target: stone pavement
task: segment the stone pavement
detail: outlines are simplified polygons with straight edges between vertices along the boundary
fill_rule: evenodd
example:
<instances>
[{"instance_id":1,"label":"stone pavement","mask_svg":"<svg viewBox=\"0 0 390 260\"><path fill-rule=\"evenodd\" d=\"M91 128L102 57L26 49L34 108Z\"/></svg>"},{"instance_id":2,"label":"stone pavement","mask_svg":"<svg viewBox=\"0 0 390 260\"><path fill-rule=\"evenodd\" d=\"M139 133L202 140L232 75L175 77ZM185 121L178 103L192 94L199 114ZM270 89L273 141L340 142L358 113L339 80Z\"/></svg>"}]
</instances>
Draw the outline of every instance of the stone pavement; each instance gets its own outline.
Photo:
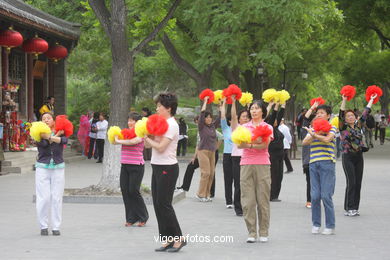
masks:
<instances>
[{"instance_id":1,"label":"stone pavement","mask_svg":"<svg viewBox=\"0 0 390 260\"><path fill-rule=\"evenodd\" d=\"M270 242L264 243L246 244L247 233L244 220L234 214L232 209L225 209L222 166L218 163L216 197L212 203L199 203L194 198L199 180L199 174L195 173L192 187L186 198L174 206L184 234L203 236L231 236L234 242L216 243L189 243L179 254L155 253L154 248L158 247L154 237L158 235L157 223L152 206L148 206L150 218L145 228L124 227L124 210L122 205L96 204L63 204L63 223L60 237L40 237L36 218L35 205L31 202L34 191L34 172L18 175L0 176L0 259L132 259L136 258L145 259L241 259L366 259L390 259L390 171L390 143L383 146L378 145L365 155L365 168L360 212L362 216L353 218L343 216L343 206L345 179L340 160L337 164L337 179L334 200L336 211L336 236L311 235L311 211L305 208L305 178L302 173L300 161L293 161L294 173L285 174L280 198L283 202L271 204ZM67 164L66 173L66 188L85 187L98 182L101 174L101 165L89 160L83 160ZM151 169L148 164L143 182L150 185ZM180 184L183 177L186 164L180 163Z\"/></svg>"}]
</instances>

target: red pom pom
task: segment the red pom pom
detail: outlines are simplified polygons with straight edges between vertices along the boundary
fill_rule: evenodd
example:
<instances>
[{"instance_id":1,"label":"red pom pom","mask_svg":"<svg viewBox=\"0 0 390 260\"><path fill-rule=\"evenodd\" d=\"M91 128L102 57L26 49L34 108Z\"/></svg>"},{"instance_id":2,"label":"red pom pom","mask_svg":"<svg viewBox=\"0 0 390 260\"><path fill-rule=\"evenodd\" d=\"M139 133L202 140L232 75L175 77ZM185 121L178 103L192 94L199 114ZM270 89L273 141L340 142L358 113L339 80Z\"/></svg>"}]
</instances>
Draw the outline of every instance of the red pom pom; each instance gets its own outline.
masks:
<instances>
[{"instance_id":1,"label":"red pom pom","mask_svg":"<svg viewBox=\"0 0 390 260\"><path fill-rule=\"evenodd\" d=\"M224 89L222 93L223 96L226 97L226 103L228 104L232 104L232 101L231 96L234 95L235 95L235 100L239 100L240 99L242 95L242 91L241 90L238 86L234 84L231 84L227 87L229 88Z\"/></svg>"},{"instance_id":2,"label":"red pom pom","mask_svg":"<svg viewBox=\"0 0 390 260\"><path fill-rule=\"evenodd\" d=\"M135 128L130 129L126 128L125 128L121 130L121 134L123 135L123 138L128 140L132 139L136 137L135 130Z\"/></svg>"},{"instance_id":3,"label":"red pom pom","mask_svg":"<svg viewBox=\"0 0 390 260\"><path fill-rule=\"evenodd\" d=\"M341 94L348 98L346 99L349 101L355 96L356 92L356 88L353 86L349 85L345 85L345 87L344 85L340 91L340 95Z\"/></svg>"},{"instance_id":4,"label":"red pom pom","mask_svg":"<svg viewBox=\"0 0 390 260\"><path fill-rule=\"evenodd\" d=\"M213 102L214 98L214 93L211 89L207 88L208 89L203 90L199 95L200 100L204 100L205 97L209 97L207 104L209 104Z\"/></svg>"},{"instance_id":5,"label":"red pom pom","mask_svg":"<svg viewBox=\"0 0 390 260\"><path fill-rule=\"evenodd\" d=\"M222 94L226 99L226 103L228 104L232 104L233 102L230 96L231 96L230 91L230 89L229 88L225 88L225 90L224 88Z\"/></svg>"},{"instance_id":6,"label":"red pom pom","mask_svg":"<svg viewBox=\"0 0 390 260\"><path fill-rule=\"evenodd\" d=\"M148 131L151 135L160 136L164 135L166 133L168 129L168 125L167 120L163 117L157 114L152 114L154 115L149 116L147 120L146 127Z\"/></svg>"},{"instance_id":7,"label":"red pom pom","mask_svg":"<svg viewBox=\"0 0 390 260\"><path fill-rule=\"evenodd\" d=\"M330 131L332 127L332 126L327 120L320 118L313 120L313 127L316 133L317 132L324 132L326 133Z\"/></svg>"},{"instance_id":8,"label":"red pom pom","mask_svg":"<svg viewBox=\"0 0 390 260\"><path fill-rule=\"evenodd\" d=\"M373 94L377 94L377 97L374 99L373 104L376 104L379 100L379 99L383 94L383 92L381 88L375 85L373 85L368 87L367 86L366 93L366 101L369 102Z\"/></svg>"},{"instance_id":9,"label":"red pom pom","mask_svg":"<svg viewBox=\"0 0 390 260\"><path fill-rule=\"evenodd\" d=\"M56 117L55 124L55 131L57 132L61 130L63 130L64 131L64 135L67 137L71 136L73 133L73 124L68 120L66 115L59 115Z\"/></svg>"},{"instance_id":10,"label":"red pom pom","mask_svg":"<svg viewBox=\"0 0 390 260\"><path fill-rule=\"evenodd\" d=\"M311 106L316 102L320 103L317 105L321 105L326 103L326 101L321 97L317 97L319 98L315 98L311 99L310 104Z\"/></svg>"},{"instance_id":11,"label":"red pom pom","mask_svg":"<svg viewBox=\"0 0 390 260\"><path fill-rule=\"evenodd\" d=\"M258 126L253 130L252 137L252 141L253 141L260 137L262 138L262 142L267 142L270 136L273 132L273 130L267 125L263 125L265 124Z\"/></svg>"}]
</instances>

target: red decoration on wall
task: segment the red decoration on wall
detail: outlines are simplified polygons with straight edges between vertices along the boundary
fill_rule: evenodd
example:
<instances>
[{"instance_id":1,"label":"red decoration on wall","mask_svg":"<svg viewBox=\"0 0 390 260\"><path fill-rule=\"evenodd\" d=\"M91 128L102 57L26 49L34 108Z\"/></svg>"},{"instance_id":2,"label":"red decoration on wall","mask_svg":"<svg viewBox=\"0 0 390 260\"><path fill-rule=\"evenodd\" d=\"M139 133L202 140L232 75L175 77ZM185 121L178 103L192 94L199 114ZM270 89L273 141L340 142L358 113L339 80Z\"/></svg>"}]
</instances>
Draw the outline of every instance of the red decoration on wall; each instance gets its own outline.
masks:
<instances>
[{"instance_id":1,"label":"red decoration on wall","mask_svg":"<svg viewBox=\"0 0 390 260\"><path fill-rule=\"evenodd\" d=\"M49 49L45 54L47 57L55 62L57 62L62 59L66 58L68 54L68 52L67 48L63 46L58 43L56 43L55 46L50 47Z\"/></svg>"},{"instance_id":2,"label":"red decoration on wall","mask_svg":"<svg viewBox=\"0 0 390 260\"><path fill-rule=\"evenodd\" d=\"M48 42L41 38L40 38L36 35L35 37L27 40L23 43L23 48L26 53L30 53L35 55L37 57L38 55L43 53L47 51L49 46L48 47Z\"/></svg>"},{"instance_id":3,"label":"red decoration on wall","mask_svg":"<svg viewBox=\"0 0 390 260\"><path fill-rule=\"evenodd\" d=\"M16 47L20 46L23 42L23 36L17 31L13 30L12 26L11 28L10 26L9 29L0 31L0 46L5 47L8 53L9 51L10 53L10 49Z\"/></svg>"}]
</instances>

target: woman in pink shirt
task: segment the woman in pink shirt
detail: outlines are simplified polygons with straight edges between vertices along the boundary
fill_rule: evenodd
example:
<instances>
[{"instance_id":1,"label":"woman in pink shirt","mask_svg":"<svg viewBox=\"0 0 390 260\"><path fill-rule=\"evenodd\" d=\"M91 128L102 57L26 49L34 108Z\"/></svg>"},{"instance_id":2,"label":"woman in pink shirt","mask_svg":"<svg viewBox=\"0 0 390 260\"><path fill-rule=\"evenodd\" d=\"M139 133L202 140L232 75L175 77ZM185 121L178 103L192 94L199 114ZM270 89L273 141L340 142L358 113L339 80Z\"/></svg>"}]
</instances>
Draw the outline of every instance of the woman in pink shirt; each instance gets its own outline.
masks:
<instances>
[{"instance_id":1,"label":"woman in pink shirt","mask_svg":"<svg viewBox=\"0 0 390 260\"><path fill-rule=\"evenodd\" d=\"M241 169L240 183L241 191L241 204L246 225L249 233L247 242L252 243L256 242L257 234L257 219L259 223L259 230L260 242L267 242L270 217L270 187L271 183L270 164L268 149L269 142L273 139L273 133L270 138L264 141L260 138L249 144L242 144L238 146L244 150L240 161ZM267 112L267 107L261 100L255 100L249 107L251 121L242 125L252 132L257 126L266 125L272 130L272 126L264 122Z\"/></svg>"},{"instance_id":2,"label":"woman in pink shirt","mask_svg":"<svg viewBox=\"0 0 390 260\"><path fill-rule=\"evenodd\" d=\"M121 163L120 186L125 207L125 211L126 221L125 226L131 226L138 222L137 226L142 227L145 225L149 217L147 209L142 196L140 193L140 188L144 174L144 161L143 156L144 142L142 138L137 137L127 140L120 140L116 135L115 140L115 144L121 144ZM129 129L134 128L136 122L142 118L138 113L133 112L129 114L128 121L128 125Z\"/></svg>"}]
</instances>

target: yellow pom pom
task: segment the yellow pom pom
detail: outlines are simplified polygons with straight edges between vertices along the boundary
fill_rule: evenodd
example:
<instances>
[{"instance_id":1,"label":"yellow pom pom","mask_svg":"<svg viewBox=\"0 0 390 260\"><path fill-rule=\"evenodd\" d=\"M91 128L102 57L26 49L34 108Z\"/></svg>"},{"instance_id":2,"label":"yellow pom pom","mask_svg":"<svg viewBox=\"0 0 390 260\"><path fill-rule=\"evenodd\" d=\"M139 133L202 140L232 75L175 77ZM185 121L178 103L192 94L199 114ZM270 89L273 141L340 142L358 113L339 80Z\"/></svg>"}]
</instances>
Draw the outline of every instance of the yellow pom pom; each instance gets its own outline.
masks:
<instances>
[{"instance_id":1,"label":"yellow pom pom","mask_svg":"<svg viewBox=\"0 0 390 260\"><path fill-rule=\"evenodd\" d=\"M40 142L41 140L41 134L43 133L47 134L51 134L51 130L49 126L45 123L41 121L36 121L38 122L33 122L31 127L30 130L30 135L35 141Z\"/></svg>"},{"instance_id":2,"label":"yellow pom pom","mask_svg":"<svg viewBox=\"0 0 390 260\"><path fill-rule=\"evenodd\" d=\"M213 103L215 104L219 104L221 101L223 97L222 92L224 91L220 90L216 90L215 92L214 90L214 99Z\"/></svg>"},{"instance_id":3,"label":"yellow pom pom","mask_svg":"<svg viewBox=\"0 0 390 260\"><path fill-rule=\"evenodd\" d=\"M244 143L251 143L251 134L250 130L243 126L238 126L232 133L231 138L233 142L234 143L238 145Z\"/></svg>"},{"instance_id":4,"label":"yellow pom pom","mask_svg":"<svg viewBox=\"0 0 390 260\"><path fill-rule=\"evenodd\" d=\"M142 120L138 120L135 125L135 132L137 136L137 137L144 138L145 136L145 135L149 134L147 130L146 123L147 125L147 117L143 117Z\"/></svg>"},{"instance_id":5,"label":"yellow pom pom","mask_svg":"<svg viewBox=\"0 0 390 260\"><path fill-rule=\"evenodd\" d=\"M268 103L274 100L274 98L277 93L278 92L274 89L268 89L264 91L262 95L262 99L266 102Z\"/></svg>"},{"instance_id":6,"label":"yellow pom pom","mask_svg":"<svg viewBox=\"0 0 390 260\"><path fill-rule=\"evenodd\" d=\"M253 99L253 95L252 94L248 92L244 92L241 97L239 101L242 106L245 106L251 103L252 103Z\"/></svg>"},{"instance_id":7,"label":"yellow pom pom","mask_svg":"<svg viewBox=\"0 0 390 260\"><path fill-rule=\"evenodd\" d=\"M285 104L287 100L291 99L290 98L290 94L285 90L280 90L282 91L278 91L279 95L279 100L280 104Z\"/></svg>"},{"instance_id":8,"label":"yellow pom pom","mask_svg":"<svg viewBox=\"0 0 390 260\"><path fill-rule=\"evenodd\" d=\"M116 126L111 126L107 132L108 139L111 144L113 144L115 140L115 136L118 136L119 139L123 139L123 134L122 136L120 127Z\"/></svg>"},{"instance_id":9,"label":"yellow pom pom","mask_svg":"<svg viewBox=\"0 0 390 260\"><path fill-rule=\"evenodd\" d=\"M337 116L333 118L330 122L331 125L336 127L339 128L339 117Z\"/></svg>"}]
</instances>

